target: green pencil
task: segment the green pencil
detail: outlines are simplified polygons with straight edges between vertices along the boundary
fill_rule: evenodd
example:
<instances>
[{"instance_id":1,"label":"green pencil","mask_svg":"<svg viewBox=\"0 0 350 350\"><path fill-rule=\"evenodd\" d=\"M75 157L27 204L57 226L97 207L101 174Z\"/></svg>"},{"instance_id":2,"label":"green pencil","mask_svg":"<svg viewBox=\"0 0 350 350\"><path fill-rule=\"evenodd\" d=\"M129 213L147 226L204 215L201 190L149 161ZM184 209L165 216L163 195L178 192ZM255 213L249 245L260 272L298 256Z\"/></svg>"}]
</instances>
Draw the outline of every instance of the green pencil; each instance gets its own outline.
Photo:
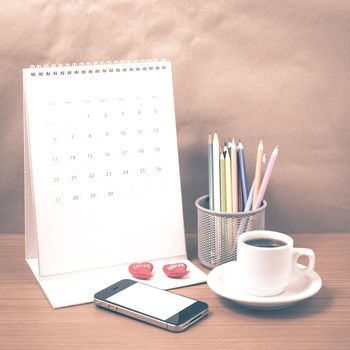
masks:
<instances>
[{"instance_id":1,"label":"green pencil","mask_svg":"<svg viewBox=\"0 0 350 350\"><path fill-rule=\"evenodd\" d=\"M213 147L212 138L211 134L209 134L208 143L208 172L209 192L209 208L210 210L214 210L214 195L213 191L214 187L213 178Z\"/></svg>"}]
</instances>

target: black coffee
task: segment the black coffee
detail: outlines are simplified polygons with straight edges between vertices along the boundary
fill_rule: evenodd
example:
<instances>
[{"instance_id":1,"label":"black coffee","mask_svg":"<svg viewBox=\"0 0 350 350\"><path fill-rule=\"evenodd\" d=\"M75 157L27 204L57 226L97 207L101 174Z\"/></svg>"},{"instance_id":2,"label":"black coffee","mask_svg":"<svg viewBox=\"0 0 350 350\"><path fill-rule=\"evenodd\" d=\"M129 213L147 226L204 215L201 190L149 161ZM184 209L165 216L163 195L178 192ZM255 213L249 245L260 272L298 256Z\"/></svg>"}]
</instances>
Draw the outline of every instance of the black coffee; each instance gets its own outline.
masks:
<instances>
[{"instance_id":1,"label":"black coffee","mask_svg":"<svg viewBox=\"0 0 350 350\"><path fill-rule=\"evenodd\" d=\"M251 239L244 242L245 243L252 246L266 248L273 248L283 246L287 245L286 244L285 242L278 240L274 239L262 238L260 239Z\"/></svg>"}]
</instances>

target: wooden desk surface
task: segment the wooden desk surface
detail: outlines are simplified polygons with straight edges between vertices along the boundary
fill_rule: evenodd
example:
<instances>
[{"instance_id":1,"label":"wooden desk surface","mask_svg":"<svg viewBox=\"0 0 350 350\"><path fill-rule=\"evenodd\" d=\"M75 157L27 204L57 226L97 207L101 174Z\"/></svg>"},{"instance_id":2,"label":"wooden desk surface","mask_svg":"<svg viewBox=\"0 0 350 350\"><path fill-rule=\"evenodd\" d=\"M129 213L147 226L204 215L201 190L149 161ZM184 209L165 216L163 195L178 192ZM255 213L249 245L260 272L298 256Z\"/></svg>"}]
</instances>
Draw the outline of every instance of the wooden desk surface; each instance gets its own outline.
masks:
<instances>
[{"instance_id":1,"label":"wooden desk surface","mask_svg":"<svg viewBox=\"0 0 350 350\"><path fill-rule=\"evenodd\" d=\"M293 234L297 246L312 248L316 254L316 270L323 279L323 286L318 294L287 309L276 311L254 311L245 309L214 294L205 284L178 289L181 294L204 301L209 304L210 313L207 318L183 333L171 333L131 319L98 309L92 304L53 310L24 260L24 235L12 234L0 235L0 349L130 349L254 349L350 349L350 233L322 233L320 234ZM196 235L188 235L188 254L190 259L196 259Z\"/></svg>"}]
</instances>

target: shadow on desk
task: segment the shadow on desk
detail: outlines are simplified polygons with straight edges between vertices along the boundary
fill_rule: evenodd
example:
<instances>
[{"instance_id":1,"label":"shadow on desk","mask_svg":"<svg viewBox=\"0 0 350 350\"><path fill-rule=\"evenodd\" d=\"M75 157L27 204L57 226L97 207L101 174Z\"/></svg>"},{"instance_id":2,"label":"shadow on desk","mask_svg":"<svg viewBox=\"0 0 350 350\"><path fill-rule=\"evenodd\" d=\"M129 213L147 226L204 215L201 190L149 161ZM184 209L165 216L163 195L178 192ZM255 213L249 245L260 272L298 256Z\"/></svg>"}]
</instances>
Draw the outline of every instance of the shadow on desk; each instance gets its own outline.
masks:
<instances>
[{"instance_id":1,"label":"shadow on desk","mask_svg":"<svg viewBox=\"0 0 350 350\"><path fill-rule=\"evenodd\" d=\"M254 316L255 318L268 319L285 319L304 318L316 314L324 312L332 303L335 296L334 294L334 290L327 288L324 285L321 290L317 293L317 297L312 297L308 299L298 302L286 308L278 310L257 310L246 308L228 299L220 298L220 302L223 307L230 309L234 312L243 315Z\"/></svg>"}]
</instances>

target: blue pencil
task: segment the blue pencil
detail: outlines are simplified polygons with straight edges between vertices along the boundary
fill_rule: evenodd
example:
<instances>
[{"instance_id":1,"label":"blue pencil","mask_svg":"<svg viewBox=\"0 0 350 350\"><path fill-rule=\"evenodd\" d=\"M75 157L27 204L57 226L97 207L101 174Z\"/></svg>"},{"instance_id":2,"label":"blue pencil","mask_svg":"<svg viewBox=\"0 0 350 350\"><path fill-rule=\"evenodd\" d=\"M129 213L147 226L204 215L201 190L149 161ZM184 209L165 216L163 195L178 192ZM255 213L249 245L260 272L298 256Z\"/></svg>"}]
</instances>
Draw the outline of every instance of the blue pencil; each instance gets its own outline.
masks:
<instances>
[{"instance_id":1,"label":"blue pencil","mask_svg":"<svg viewBox=\"0 0 350 350\"><path fill-rule=\"evenodd\" d=\"M244 150L243 146L241 142L239 142L238 147L238 158L239 164L240 178L242 186L243 200L243 207L244 209L248 198L248 188L247 173L245 163Z\"/></svg>"},{"instance_id":2,"label":"blue pencil","mask_svg":"<svg viewBox=\"0 0 350 350\"><path fill-rule=\"evenodd\" d=\"M253 181L250 192L249 193L248 199L245 206L244 211L245 212L247 212L251 210L252 206L253 197L254 189L254 182L256 181Z\"/></svg>"}]
</instances>

